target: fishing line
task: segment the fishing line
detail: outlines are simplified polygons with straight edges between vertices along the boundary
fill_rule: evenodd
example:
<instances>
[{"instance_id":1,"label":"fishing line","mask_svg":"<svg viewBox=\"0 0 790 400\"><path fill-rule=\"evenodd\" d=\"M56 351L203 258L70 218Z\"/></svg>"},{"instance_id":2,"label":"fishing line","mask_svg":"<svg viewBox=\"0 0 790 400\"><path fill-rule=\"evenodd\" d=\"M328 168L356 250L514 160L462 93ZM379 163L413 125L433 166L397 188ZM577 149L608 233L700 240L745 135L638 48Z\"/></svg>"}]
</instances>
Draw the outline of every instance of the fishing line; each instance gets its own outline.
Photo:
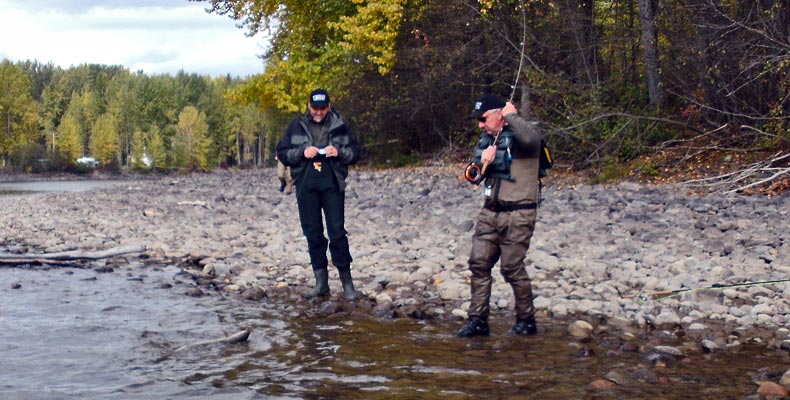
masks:
<instances>
[{"instance_id":1,"label":"fishing line","mask_svg":"<svg viewBox=\"0 0 790 400\"><path fill-rule=\"evenodd\" d=\"M520 45L521 49L518 69L516 73L512 87L512 90L508 102L512 103L518 83L520 75L522 70L525 57L525 48L527 31L526 22L526 10L524 0L520 0L522 23L522 37ZM478 183L483 178L489 163L485 163L482 167L478 166L471 162L466 168L464 172L464 178L471 182ZM493 143L494 147L498 141L504 125L504 119L502 125L496 135Z\"/></svg>"},{"instance_id":2,"label":"fishing line","mask_svg":"<svg viewBox=\"0 0 790 400\"><path fill-rule=\"evenodd\" d=\"M522 69L523 65L523 61L525 56L525 48L527 31L526 26L526 17L525 4L523 0L521 0L520 3L521 8L522 24L522 39L520 44L521 50L519 62L519 66L516 74L512 88L511 94L508 101L512 103Z\"/></svg>"},{"instance_id":3,"label":"fishing line","mask_svg":"<svg viewBox=\"0 0 790 400\"><path fill-rule=\"evenodd\" d=\"M641 292L635 295L622 295L621 298L636 298L638 304L642 305L651 300L660 300L677 296L684 293L706 290L718 290L737 287L747 287L790 282L790 279L782 279L780 280L775 280L755 282L750 282L727 284L715 284L707 287L693 288L689 288L673 290L659 291L647 293Z\"/></svg>"}]
</instances>

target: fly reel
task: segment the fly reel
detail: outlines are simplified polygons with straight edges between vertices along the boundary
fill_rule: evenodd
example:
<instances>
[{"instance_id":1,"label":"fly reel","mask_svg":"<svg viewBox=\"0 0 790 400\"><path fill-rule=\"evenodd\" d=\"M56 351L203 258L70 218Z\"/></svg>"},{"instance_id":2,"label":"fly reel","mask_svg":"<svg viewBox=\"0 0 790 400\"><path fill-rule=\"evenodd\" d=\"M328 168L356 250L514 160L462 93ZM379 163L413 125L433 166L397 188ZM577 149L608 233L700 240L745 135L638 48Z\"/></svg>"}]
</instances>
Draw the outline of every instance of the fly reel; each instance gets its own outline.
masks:
<instances>
[{"instance_id":1,"label":"fly reel","mask_svg":"<svg viewBox=\"0 0 790 400\"><path fill-rule=\"evenodd\" d=\"M476 163L472 162L466 168L464 172L464 178L468 181L476 184L480 182L483 178L482 167Z\"/></svg>"}]
</instances>

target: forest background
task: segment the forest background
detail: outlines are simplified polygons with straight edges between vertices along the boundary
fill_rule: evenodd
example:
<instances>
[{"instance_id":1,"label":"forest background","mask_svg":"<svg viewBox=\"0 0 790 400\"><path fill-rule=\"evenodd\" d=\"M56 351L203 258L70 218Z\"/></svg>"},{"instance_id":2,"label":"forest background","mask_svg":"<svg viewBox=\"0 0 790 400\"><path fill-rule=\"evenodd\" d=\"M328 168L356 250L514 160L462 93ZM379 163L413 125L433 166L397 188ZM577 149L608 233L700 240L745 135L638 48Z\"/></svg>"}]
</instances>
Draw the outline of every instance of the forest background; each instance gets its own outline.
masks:
<instances>
[{"instance_id":1,"label":"forest background","mask_svg":"<svg viewBox=\"0 0 790 400\"><path fill-rule=\"evenodd\" d=\"M207 11L228 16L251 35L266 32L272 39L268 53L260 55L266 68L257 76L213 78L185 72L172 75L150 75L116 66L85 64L65 69L33 60L0 63L0 156L4 172L80 171L79 156L92 155L104 171L136 170L141 171L208 170L219 167L272 165L272 151L291 119L305 111L308 92L317 87L327 88L334 106L349 121L363 144L365 164L390 167L465 162L479 133L468 116L475 100L488 92L513 100L527 118L540 121L560 166L586 171L598 182L635 174L648 179L670 175L701 176L718 174L744 186L748 180L776 190L788 187L790 138L790 0L477 0L190 0L206 2Z\"/></svg>"}]
</instances>

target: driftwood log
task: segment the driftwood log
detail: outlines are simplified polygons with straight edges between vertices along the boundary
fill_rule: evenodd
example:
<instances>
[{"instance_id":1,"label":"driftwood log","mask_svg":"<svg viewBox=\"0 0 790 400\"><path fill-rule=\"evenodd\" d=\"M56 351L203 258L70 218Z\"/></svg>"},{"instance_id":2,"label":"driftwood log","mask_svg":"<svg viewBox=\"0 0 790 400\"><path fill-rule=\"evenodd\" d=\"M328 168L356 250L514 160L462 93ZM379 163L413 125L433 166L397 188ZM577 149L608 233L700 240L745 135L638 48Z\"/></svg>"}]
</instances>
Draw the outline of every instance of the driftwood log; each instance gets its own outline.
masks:
<instances>
[{"instance_id":1,"label":"driftwood log","mask_svg":"<svg viewBox=\"0 0 790 400\"><path fill-rule=\"evenodd\" d=\"M0 264L31 264L35 263L44 264L59 264L63 265L67 264L71 261L86 260L96 260L126 254L142 252L146 250L146 245L125 245L104 250L94 251L77 250L69 251L48 253L0 254Z\"/></svg>"}]
</instances>

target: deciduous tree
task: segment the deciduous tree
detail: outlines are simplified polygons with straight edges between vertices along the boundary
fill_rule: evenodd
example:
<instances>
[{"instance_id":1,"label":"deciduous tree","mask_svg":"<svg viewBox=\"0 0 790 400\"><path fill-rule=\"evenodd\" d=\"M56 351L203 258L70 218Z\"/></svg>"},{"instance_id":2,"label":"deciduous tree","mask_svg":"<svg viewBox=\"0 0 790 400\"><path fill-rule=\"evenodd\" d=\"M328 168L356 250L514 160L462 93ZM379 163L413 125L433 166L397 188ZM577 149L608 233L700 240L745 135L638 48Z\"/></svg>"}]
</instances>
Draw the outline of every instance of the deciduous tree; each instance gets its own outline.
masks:
<instances>
[{"instance_id":1,"label":"deciduous tree","mask_svg":"<svg viewBox=\"0 0 790 400\"><path fill-rule=\"evenodd\" d=\"M117 169L120 165L120 156L119 139L117 131L117 122L114 116L110 114L102 114L96 120L91 130L89 149L94 158L99 162L103 169Z\"/></svg>"},{"instance_id":2,"label":"deciduous tree","mask_svg":"<svg viewBox=\"0 0 790 400\"><path fill-rule=\"evenodd\" d=\"M61 120L60 124L57 129L55 137L55 154L56 166L68 169L74 166L75 161L83 154L83 148L80 143L79 134L80 129L76 120L73 115L67 113Z\"/></svg>"},{"instance_id":3,"label":"deciduous tree","mask_svg":"<svg viewBox=\"0 0 790 400\"><path fill-rule=\"evenodd\" d=\"M153 163L151 168L155 171L161 171L166 169L167 165L167 153L161 131L158 126L152 125L149 130L146 140L147 148Z\"/></svg>"},{"instance_id":4,"label":"deciduous tree","mask_svg":"<svg viewBox=\"0 0 790 400\"><path fill-rule=\"evenodd\" d=\"M15 153L36 141L38 137L38 127L37 108L31 93L31 84L24 70L7 60L1 60L0 65L0 155L3 159L3 164L11 160ZM18 169L24 166L17 165Z\"/></svg>"},{"instance_id":5,"label":"deciduous tree","mask_svg":"<svg viewBox=\"0 0 790 400\"><path fill-rule=\"evenodd\" d=\"M192 106L186 106L179 115L177 129L176 146L178 165L193 169L205 171L209 170L211 166L208 158L209 154L209 144L207 139L208 129L205 113L198 111L196 107Z\"/></svg>"}]
</instances>

